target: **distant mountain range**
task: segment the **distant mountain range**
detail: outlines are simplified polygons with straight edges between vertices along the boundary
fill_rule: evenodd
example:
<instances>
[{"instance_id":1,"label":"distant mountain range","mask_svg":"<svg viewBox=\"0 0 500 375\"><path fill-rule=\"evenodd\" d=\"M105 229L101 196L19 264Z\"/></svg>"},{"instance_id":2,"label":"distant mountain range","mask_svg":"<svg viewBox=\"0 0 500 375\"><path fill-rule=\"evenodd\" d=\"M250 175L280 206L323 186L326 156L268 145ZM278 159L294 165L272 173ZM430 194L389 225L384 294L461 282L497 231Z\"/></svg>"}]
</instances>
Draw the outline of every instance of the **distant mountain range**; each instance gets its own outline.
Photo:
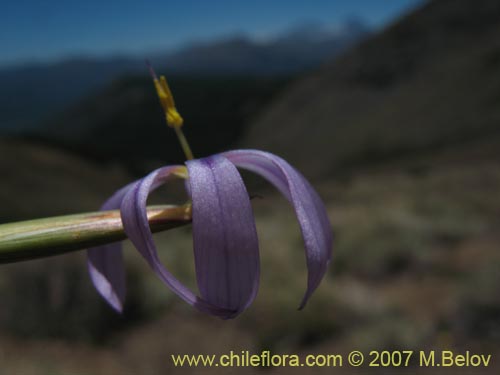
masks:
<instances>
[{"instance_id":1,"label":"distant mountain range","mask_svg":"<svg viewBox=\"0 0 500 375\"><path fill-rule=\"evenodd\" d=\"M159 69L169 75L212 76L245 75L268 76L296 74L315 67L321 63L337 55L348 47L368 34L371 29L363 22L355 19L333 29L313 24L302 25L265 41L260 41L244 36L237 36L215 41L202 43L194 43L172 52L161 52L153 53L148 56L126 56L105 58L75 58L51 64L27 64L23 66L0 68L0 131L5 132L24 132L35 128L43 121L87 95L98 91L122 75L145 75L144 57L150 58Z\"/></svg>"},{"instance_id":2,"label":"distant mountain range","mask_svg":"<svg viewBox=\"0 0 500 375\"><path fill-rule=\"evenodd\" d=\"M334 29L329 29L313 23L305 24L294 28L276 37L263 41L257 41L245 36L237 36L213 43L196 43L167 56L162 59L170 72L177 74L181 73L211 75L276 75L293 74L313 68L337 55L353 44L369 34L370 30L365 23L357 19L353 19Z\"/></svg>"}]
</instances>

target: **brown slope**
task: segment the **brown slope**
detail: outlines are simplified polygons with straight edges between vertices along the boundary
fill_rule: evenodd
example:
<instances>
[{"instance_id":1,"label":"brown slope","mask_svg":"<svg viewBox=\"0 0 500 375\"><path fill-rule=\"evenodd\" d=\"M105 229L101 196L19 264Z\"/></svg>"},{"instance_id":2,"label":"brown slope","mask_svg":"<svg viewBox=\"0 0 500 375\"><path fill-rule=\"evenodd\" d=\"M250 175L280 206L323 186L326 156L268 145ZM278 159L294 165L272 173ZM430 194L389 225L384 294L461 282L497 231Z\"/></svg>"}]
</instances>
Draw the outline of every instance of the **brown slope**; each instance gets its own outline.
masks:
<instances>
[{"instance_id":1,"label":"brown slope","mask_svg":"<svg viewBox=\"0 0 500 375\"><path fill-rule=\"evenodd\" d=\"M459 147L470 140L496 139L500 129L500 2L493 0L441 0L430 2L371 39L363 43L349 53L299 81L274 102L249 130L244 141L245 145L266 149L284 156L310 176L325 176L349 165L388 158L396 159L405 155L450 147Z\"/></svg>"},{"instance_id":2,"label":"brown slope","mask_svg":"<svg viewBox=\"0 0 500 375\"><path fill-rule=\"evenodd\" d=\"M0 224L13 221L34 219L40 217L60 215L98 210L104 201L116 190L126 183L131 182L131 178L119 165L109 165L93 163L69 153L48 146L44 144L4 138L0 138L0 174L2 178L0 186Z\"/></svg>"}]
</instances>

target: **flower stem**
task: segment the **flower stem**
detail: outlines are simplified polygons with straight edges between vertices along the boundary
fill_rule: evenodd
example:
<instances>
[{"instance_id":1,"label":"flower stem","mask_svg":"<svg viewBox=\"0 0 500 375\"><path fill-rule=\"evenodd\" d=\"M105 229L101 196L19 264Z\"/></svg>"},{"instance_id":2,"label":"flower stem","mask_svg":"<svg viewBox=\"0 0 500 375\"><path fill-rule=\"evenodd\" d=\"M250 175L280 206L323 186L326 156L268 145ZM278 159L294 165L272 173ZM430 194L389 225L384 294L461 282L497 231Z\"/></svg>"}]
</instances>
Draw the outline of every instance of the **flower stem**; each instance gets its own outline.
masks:
<instances>
[{"instance_id":1,"label":"flower stem","mask_svg":"<svg viewBox=\"0 0 500 375\"><path fill-rule=\"evenodd\" d=\"M193 154L181 127L174 127L177 136L187 160L193 160L194 158Z\"/></svg>"},{"instance_id":2,"label":"flower stem","mask_svg":"<svg viewBox=\"0 0 500 375\"><path fill-rule=\"evenodd\" d=\"M62 254L68 252L86 249L97 245L101 245L124 240L126 236L122 224L119 210L112 210L46 218L0 225L0 263L9 263ZM190 223L191 219L191 206L188 204L180 206L150 206L147 211L151 232L156 232L170 229Z\"/></svg>"}]
</instances>

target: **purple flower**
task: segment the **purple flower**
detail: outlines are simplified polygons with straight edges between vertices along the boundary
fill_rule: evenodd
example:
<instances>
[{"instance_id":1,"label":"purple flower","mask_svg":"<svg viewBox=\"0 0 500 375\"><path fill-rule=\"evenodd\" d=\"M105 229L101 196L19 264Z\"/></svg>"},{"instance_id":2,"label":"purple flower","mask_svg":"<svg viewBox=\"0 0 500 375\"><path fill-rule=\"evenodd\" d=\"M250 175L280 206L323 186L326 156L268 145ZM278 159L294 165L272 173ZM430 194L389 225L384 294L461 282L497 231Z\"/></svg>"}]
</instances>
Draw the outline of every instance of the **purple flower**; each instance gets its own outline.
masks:
<instances>
[{"instance_id":1,"label":"purple flower","mask_svg":"<svg viewBox=\"0 0 500 375\"><path fill-rule=\"evenodd\" d=\"M200 159L186 161L186 166L169 166L158 169L143 178L119 190L103 205L102 210L120 208L126 234L157 275L171 290L188 303L201 311L227 319L237 316L251 304L257 294L260 270L258 242L254 219L249 196L237 168L247 169L265 178L279 190L293 206L300 226L304 242L308 272L307 288L299 308L303 308L311 295L321 282L331 258L332 238L331 226L324 205L316 192L302 175L281 158L270 153L254 150L235 150ZM186 189L192 201L193 242L198 295L181 283L160 261L146 215L146 203L148 194L173 177L187 178ZM122 311L125 294L125 278L120 243L93 248L88 251L88 262L91 279L99 292L115 310Z\"/></svg>"}]
</instances>

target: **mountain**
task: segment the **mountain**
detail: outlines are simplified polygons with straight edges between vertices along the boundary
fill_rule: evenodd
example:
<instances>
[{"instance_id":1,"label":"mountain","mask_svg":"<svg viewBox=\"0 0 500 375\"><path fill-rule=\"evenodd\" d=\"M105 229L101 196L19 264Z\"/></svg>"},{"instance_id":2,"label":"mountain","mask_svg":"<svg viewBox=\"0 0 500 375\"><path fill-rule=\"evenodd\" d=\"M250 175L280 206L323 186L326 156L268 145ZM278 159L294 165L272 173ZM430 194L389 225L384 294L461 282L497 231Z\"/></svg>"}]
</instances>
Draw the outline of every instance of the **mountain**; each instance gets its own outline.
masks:
<instances>
[{"instance_id":1,"label":"mountain","mask_svg":"<svg viewBox=\"0 0 500 375\"><path fill-rule=\"evenodd\" d=\"M168 53L161 51L151 53L147 56L158 66L165 67L169 75L285 75L294 74L316 66L327 59L337 54L368 33L368 27L362 22L357 22L353 28L353 21L348 20L345 25L340 27L337 31L313 24L309 25L311 29L324 31L320 35L308 34L308 44L303 43L303 26L296 27L263 43L244 36L193 44ZM33 63L22 66L0 68L0 132L25 132L37 128L42 120L47 120L52 115L86 96L103 89L113 81L124 75L137 74L146 74L144 56L116 56L107 58L94 58L86 57L74 58L51 64L39 64Z\"/></svg>"},{"instance_id":2,"label":"mountain","mask_svg":"<svg viewBox=\"0 0 500 375\"><path fill-rule=\"evenodd\" d=\"M314 22L298 25L272 38L262 41L257 41L245 36L236 36L214 43L199 43L191 45L165 58L167 69L175 74L186 73L229 75L274 75L295 74L315 67L328 59L332 58L369 34L370 30L364 22L358 19L350 19L339 27L332 29Z\"/></svg>"},{"instance_id":3,"label":"mountain","mask_svg":"<svg viewBox=\"0 0 500 375\"><path fill-rule=\"evenodd\" d=\"M312 176L329 176L344 169L388 159L395 160L413 155L449 149L464 150L469 146L480 150L486 142L490 151L500 150L500 2L493 0L440 0L428 2L384 31L366 40L337 59L325 64L318 70L301 78L278 97L259 117L247 131L242 145L266 149L281 155Z\"/></svg>"}]
</instances>

